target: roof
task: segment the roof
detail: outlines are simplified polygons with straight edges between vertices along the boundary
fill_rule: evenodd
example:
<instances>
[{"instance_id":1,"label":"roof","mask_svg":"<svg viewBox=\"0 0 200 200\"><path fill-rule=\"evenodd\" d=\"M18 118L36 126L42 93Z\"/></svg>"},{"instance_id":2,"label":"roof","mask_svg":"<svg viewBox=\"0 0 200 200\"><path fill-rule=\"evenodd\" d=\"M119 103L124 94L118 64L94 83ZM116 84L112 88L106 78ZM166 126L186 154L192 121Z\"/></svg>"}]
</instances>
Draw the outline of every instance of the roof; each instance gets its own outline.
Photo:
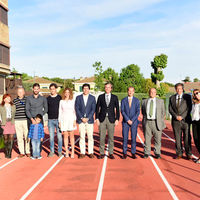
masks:
<instances>
[{"instance_id":1,"label":"roof","mask_svg":"<svg viewBox=\"0 0 200 200\"><path fill-rule=\"evenodd\" d=\"M34 83L45 84L49 84L54 83L58 85L56 86L62 86L62 84L54 82L50 80L45 79L40 77L35 77L35 78L25 81L27 83Z\"/></svg>"},{"instance_id":2,"label":"roof","mask_svg":"<svg viewBox=\"0 0 200 200\"><path fill-rule=\"evenodd\" d=\"M74 82L76 83L88 83L95 82L95 76L91 76L93 77L86 77L77 81ZM102 80L105 82L108 80L104 79Z\"/></svg>"},{"instance_id":3,"label":"roof","mask_svg":"<svg viewBox=\"0 0 200 200\"><path fill-rule=\"evenodd\" d=\"M188 82L184 83L184 88L185 92L190 92L194 89L200 89L200 82ZM170 89L170 92L175 92L175 91L174 87L170 87L169 91Z\"/></svg>"}]
</instances>

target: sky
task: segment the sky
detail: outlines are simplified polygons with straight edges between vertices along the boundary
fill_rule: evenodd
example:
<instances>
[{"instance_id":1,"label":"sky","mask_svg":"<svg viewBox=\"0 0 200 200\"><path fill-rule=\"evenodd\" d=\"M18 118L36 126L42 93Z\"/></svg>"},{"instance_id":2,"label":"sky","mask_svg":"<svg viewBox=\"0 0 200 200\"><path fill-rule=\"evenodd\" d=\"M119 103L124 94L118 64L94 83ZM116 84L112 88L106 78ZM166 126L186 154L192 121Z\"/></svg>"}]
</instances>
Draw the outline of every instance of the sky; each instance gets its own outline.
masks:
<instances>
[{"instance_id":1,"label":"sky","mask_svg":"<svg viewBox=\"0 0 200 200\"><path fill-rule=\"evenodd\" d=\"M94 75L94 70L92 66L96 61L101 61L104 70L110 67L119 73L121 69L130 64L137 64L140 68L145 78L149 78L153 70L150 64L154 57L163 53L168 56L168 66L163 70L165 77L164 81L176 83L188 76L192 79L200 77L199 55L200 51L200 0L72 0L8 0L9 4L9 21L11 53L11 68L16 68L20 73L24 72L30 75L67 78L89 77Z\"/></svg>"}]
</instances>

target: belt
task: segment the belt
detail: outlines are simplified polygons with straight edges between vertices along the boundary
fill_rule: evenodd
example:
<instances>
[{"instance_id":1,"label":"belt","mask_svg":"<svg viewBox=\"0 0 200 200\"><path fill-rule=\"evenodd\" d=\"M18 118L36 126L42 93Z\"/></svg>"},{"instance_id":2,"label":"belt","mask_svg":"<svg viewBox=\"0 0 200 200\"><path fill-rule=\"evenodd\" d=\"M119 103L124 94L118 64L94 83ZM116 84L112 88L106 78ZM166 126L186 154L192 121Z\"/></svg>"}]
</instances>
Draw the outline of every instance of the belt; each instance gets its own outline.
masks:
<instances>
[{"instance_id":1,"label":"belt","mask_svg":"<svg viewBox=\"0 0 200 200\"><path fill-rule=\"evenodd\" d=\"M149 121L156 121L156 119L146 119Z\"/></svg>"}]
</instances>

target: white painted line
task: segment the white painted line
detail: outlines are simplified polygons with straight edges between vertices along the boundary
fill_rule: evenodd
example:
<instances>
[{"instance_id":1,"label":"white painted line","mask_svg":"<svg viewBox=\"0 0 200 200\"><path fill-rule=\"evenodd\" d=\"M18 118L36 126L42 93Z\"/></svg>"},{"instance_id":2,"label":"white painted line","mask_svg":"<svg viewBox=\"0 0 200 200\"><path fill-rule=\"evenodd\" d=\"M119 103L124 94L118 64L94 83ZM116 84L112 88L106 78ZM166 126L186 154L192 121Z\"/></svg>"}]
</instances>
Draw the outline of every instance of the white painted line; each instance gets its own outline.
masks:
<instances>
[{"instance_id":1,"label":"white painted line","mask_svg":"<svg viewBox=\"0 0 200 200\"><path fill-rule=\"evenodd\" d=\"M176 200L178 200L178 198L175 193L171 186L170 185L162 172L156 163L153 157L150 156L150 158L153 164L157 171L164 183L173 199ZM144 144L140 136L139 135L138 133L137 135L140 141L143 145L144 147Z\"/></svg>"},{"instance_id":2,"label":"white painted line","mask_svg":"<svg viewBox=\"0 0 200 200\"><path fill-rule=\"evenodd\" d=\"M106 147L106 151L105 155L102 169L101 174L101 175L100 179L97 193L96 200L101 200L102 192L103 188L104 180L106 169L108 154L108 150Z\"/></svg>"},{"instance_id":3,"label":"white painted line","mask_svg":"<svg viewBox=\"0 0 200 200\"><path fill-rule=\"evenodd\" d=\"M163 132L162 132L164 135L174 143L175 143L175 140L173 139L165 133ZM192 157L196 159L198 159L198 157L196 157L196 156L192 154ZM184 147L183 148L184 150Z\"/></svg>"},{"instance_id":4,"label":"white painted line","mask_svg":"<svg viewBox=\"0 0 200 200\"><path fill-rule=\"evenodd\" d=\"M0 171L2 169L13 162L19 158L17 157L13 159L1 166L0 167Z\"/></svg>"},{"instance_id":5,"label":"white painted line","mask_svg":"<svg viewBox=\"0 0 200 200\"><path fill-rule=\"evenodd\" d=\"M0 166L0 171L2 169L13 162L19 159L17 158L19 157L15 157L15 158L4 164L5 165ZM47 141L51 138L49 138L47 139L42 143L48 142Z\"/></svg>"},{"instance_id":6,"label":"white painted line","mask_svg":"<svg viewBox=\"0 0 200 200\"><path fill-rule=\"evenodd\" d=\"M63 158L65 156L63 155L50 167L38 181L19 199L21 200L25 200L37 186L43 181L46 177L56 166ZM75 142L75 144L78 142L80 138L78 138Z\"/></svg>"},{"instance_id":7,"label":"white painted line","mask_svg":"<svg viewBox=\"0 0 200 200\"><path fill-rule=\"evenodd\" d=\"M41 183L44 179L55 167L62 159L64 156L62 156L48 169L50 170L47 170L43 176L28 190L20 199L21 200L25 200L36 187Z\"/></svg>"}]
</instances>

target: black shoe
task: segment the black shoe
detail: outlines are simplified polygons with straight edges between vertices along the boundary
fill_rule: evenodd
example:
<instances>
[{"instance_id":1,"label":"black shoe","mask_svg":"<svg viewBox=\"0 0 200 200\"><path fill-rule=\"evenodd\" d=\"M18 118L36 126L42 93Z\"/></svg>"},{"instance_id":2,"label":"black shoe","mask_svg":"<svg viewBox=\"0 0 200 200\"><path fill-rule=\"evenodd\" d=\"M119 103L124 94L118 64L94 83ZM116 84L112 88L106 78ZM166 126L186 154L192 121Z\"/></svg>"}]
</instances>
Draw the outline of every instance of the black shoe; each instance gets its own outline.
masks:
<instances>
[{"instance_id":1,"label":"black shoe","mask_svg":"<svg viewBox=\"0 0 200 200\"><path fill-rule=\"evenodd\" d=\"M144 154L143 158L146 159L150 156L148 154Z\"/></svg>"},{"instance_id":2,"label":"black shoe","mask_svg":"<svg viewBox=\"0 0 200 200\"><path fill-rule=\"evenodd\" d=\"M127 158L127 154L122 154L124 155L120 158L125 159Z\"/></svg>"},{"instance_id":3,"label":"black shoe","mask_svg":"<svg viewBox=\"0 0 200 200\"><path fill-rule=\"evenodd\" d=\"M109 158L111 159L115 159L115 158L112 153L111 155L110 153Z\"/></svg>"},{"instance_id":4,"label":"black shoe","mask_svg":"<svg viewBox=\"0 0 200 200\"><path fill-rule=\"evenodd\" d=\"M134 159L138 159L137 158L135 154L132 154L132 158Z\"/></svg>"},{"instance_id":5,"label":"black shoe","mask_svg":"<svg viewBox=\"0 0 200 200\"><path fill-rule=\"evenodd\" d=\"M157 159L161 159L161 158L160 154L155 154L155 158Z\"/></svg>"},{"instance_id":6,"label":"black shoe","mask_svg":"<svg viewBox=\"0 0 200 200\"><path fill-rule=\"evenodd\" d=\"M98 157L98 159L103 159L105 155L104 154L100 154Z\"/></svg>"},{"instance_id":7,"label":"black shoe","mask_svg":"<svg viewBox=\"0 0 200 200\"><path fill-rule=\"evenodd\" d=\"M191 160L192 159L192 155L186 155L188 160Z\"/></svg>"}]
</instances>

